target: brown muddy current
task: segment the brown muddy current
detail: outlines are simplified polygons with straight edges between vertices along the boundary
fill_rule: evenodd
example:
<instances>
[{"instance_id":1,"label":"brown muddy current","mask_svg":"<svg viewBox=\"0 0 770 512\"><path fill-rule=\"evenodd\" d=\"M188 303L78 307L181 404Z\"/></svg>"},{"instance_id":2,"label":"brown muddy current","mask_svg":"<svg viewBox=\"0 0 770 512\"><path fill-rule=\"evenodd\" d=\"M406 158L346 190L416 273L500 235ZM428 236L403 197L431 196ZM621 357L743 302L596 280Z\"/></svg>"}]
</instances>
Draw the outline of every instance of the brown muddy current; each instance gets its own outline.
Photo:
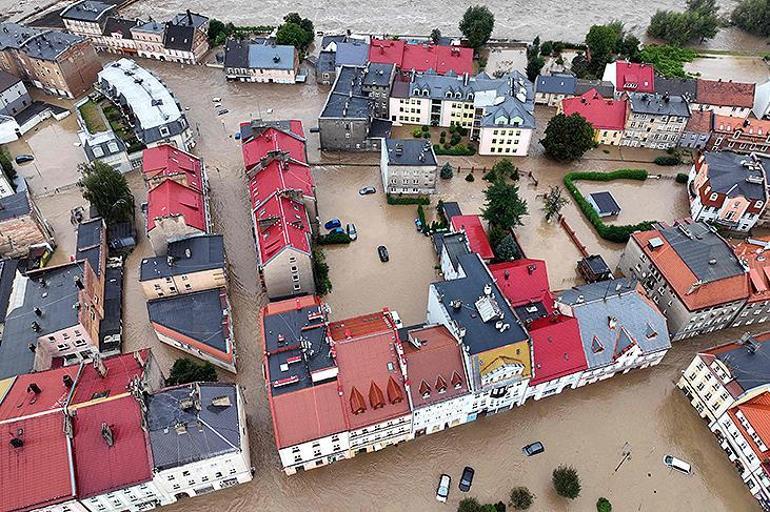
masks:
<instances>
[{"instance_id":1,"label":"brown muddy current","mask_svg":"<svg viewBox=\"0 0 770 512\"><path fill-rule=\"evenodd\" d=\"M311 83L303 86L227 84L220 70L144 61L140 63L159 73L186 107L191 124L199 131L197 153L205 159L211 184L211 202L216 228L225 237L238 355L238 382L246 393L255 479L248 484L168 506L169 512L421 511L453 510L462 496L454 485L447 506L434 499L437 476L446 471L456 482L465 464L477 469L471 495L488 502L505 501L511 486L527 485L537 495L534 511L592 511L599 496L609 497L617 511L754 511L759 509L707 429L673 384L696 350L740 334L736 332L678 343L661 365L526 405L518 409L311 472L288 477L280 471L261 371L257 314L266 297L257 282L248 203L238 144L231 136L240 122L261 114L265 119L300 118L307 131L313 125L327 91ZM334 290L328 297L335 319L388 307L398 310L406 324L424 320L428 283L436 277L429 240L414 230L415 207L386 206L376 166L346 166L376 162L374 155L319 155L317 135L309 134L309 159L325 163L314 168L321 218L335 216L357 225L360 238L349 247L327 250ZM621 167L649 167L650 152L624 153L595 151L569 169L543 160L533 140L533 157L518 159L516 164L539 180L538 187L523 178L520 187L531 211L518 235L528 256L548 259L552 287L562 289L577 284L574 267L579 254L558 225L545 223L537 196L571 169L615 169ZM180 353L156 341L148 321L143 296L137 282L139 261L152 253L145 238L127 261L124 318L126 351L151 345L166 368ZM651 212L661 221L686 215L684 190L669 180L644 184L618 182L612 185L628 221L637 221ZM480 168L494 163L490 158L455 159L461 175L439 185L441 198L459 201L465 213L474 213L484 201ZM73 251L74 240L68 210L83 202L75 186L39 198L42 213L54 224L60 244L54 263L66 260ZM551 469L563 462L577 467L584 489L578 499L568 504L553 493L550 483ZM28 144L36 151L42 133L68 132L53 142L61 147L41 150L60 157L68 166L77 161L72 122L54 127L45 123ZM563 211L591 252L601 251L613 266L623 248L598 241L572 204ZM667 452L692 461L696 474L690 478L668 472L661 461ZM357 4L324 4L330 13L346 12L340 23L361 17ZM545 453L527 460L519 448L538 439L546 445ZM402 2L392 6L395 23L421 4ZM128 175L139 205L146 195L138 172ZM379 263L374 248L385 243L392 257L388 264ZM221 97L230 114L218 118L212 104L212 97ZM357 188L371 184L379 190L375 196L358 197ZM73 172L53 165L40 171L52 177ZM189 7L208 12L231 4L193 5ZM442 5L449 18L462 8ZM463 180L473 165L476 182ZM616 470L626 450L632 456ZM162 1L155 4L160 11L171 4ZM543 121L551 112L544 110L537 114ZM270 2L264 3L268 11L278 9Z\"/></svg>"}]
</instances>

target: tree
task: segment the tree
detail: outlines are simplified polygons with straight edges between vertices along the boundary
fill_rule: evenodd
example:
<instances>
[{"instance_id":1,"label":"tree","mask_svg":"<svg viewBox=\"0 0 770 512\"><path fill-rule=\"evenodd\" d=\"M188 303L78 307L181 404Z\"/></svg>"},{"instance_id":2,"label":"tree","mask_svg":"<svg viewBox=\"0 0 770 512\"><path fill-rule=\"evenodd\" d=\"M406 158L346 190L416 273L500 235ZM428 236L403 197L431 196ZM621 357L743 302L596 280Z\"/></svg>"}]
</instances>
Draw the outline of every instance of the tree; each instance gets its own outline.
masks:
<instances>
[{"instance_id":1,"label":"tree","mask_svg":"<svg viewBox=\"0 0 770 512\"><path fill-rule=\"evenodd\" d=\"M459 503L457 510L457 512L481 512L482 508L481 505L476 498L463 498Z\"/></svg>"},{"instance_id":2,"label":"tree","mask_svg":"<svg viewBox=\"0 0 770 512\"><path fill-rule=\"evenodd\" d=\"M612 506L610 502L607 498L603 497L600 497L597 502L596 504L597 512L611 512L612 510Z\"/></svg>"},{"instance_id":3,"label":"tree","mask_svg":"<svg viewBox=\"0 0 770 512\"><path fill-rule=\"evenodd\" d=\"M319 247L312 250L313 262L313 271L315 284L316 294L322 296L331 292L333 288L329 275L329 267L325 260L325 256Z\"/></svg>"},{"instance_id":4,"label":"tree","mask_svg":"<svg viewBox=\"0 0 770 512\"><path fill-rule=\"evenodd\" d=\"M454 174L454 169L451 164L447 162L441 167L440 172L440 178L443 179L447 180L452 178Z\"/></svg>"},{"instance_id":5,"label":"tree","mask_svg":"<svg viewBox=\"0 0 770 512\"><path fill-rule=\"evenodd\" d=\"M499 501L494 505L495 509L495 512L506 512L506 504L501 501Z\"/></svg>"},{"instance_id":6,"label":"tree","mask_svg":"<svg viewBox=\"0 0 770 512\"><path fill-rule=\"evenodd\" d=\"M294 23L300 26L305 32L309 33L311 37L311 42L314 35L314 25L312 21L307 18L302 18L298 13L295 12L287 14L284 18L284 22L289 23Z\"/></svg>"},{"instance_id":7,"label":"tree","mask_svg":"<svg viewBox=\"0 0 770 512\"><path fill-rule=\"evenodd\" d=\"M532 506L535 497L527 487L514 487L510 493L510 506L515 510L527 510Z\"/></svg>"},{"instance_id":8,"label":"tree","mask_svg":"<svg viewBox=\"0 0 770 512\"><path fill-rule=\"evenodd\" d=\"M719 30L720 22L718 15L719 6L716 5L715 0L687 0L687 10L683 12L663 10L658 10L652 17L646 33L650 36L663 40L668 43L680 46L693 41L702 42L715 37Z\"/></svg>"},{"instance_id":9,"label":"tree","mask_svg":"<svg viewBox=\"0 0 770 512\"><path fill-rule=\"evenodd\" d=\"M492 182L500 180L510 179L516 181L520 178L520 173L519 168L513 164L511 160L507 158L500 159L492 167L490 171L485 174L483 178L488 181Z\"/></svg>"},{"instance_id":10,"label":"tree","mask_svg":"<svg viewBox=\"0 0 770 512\"><path fill-rule=\"evenodd\" d=\"M526 200L520 199L518 186L506 183L499 180L490 185L485 192L486 201L482 210L483 216L491 225L497 226L505 229L523 224L521 218L529 213Z\"/></svg>"},{"instance_id":11,"label":"tree","mask_svg":"<svg viewBox=\"0 0 770 512\"><path fill-rule=\"evenodd\" d=\"M15 179L17 178L18 174L12 163L10 155L4 148L0 148L0 169L6 176L11 183L14 190L16 190L16 186Z\"/></svg>"},{"instance_id":12,"label":"tree","mask_svg":"<svg viewBox=\"0 0 770 512\"><path fill-rule=\"evenodd\" d=\"M193 382L218 382L218 377L215 368L212 363L205 361L198 362L185 357L176 360L171 369L169 377L166 381L166 385L172 385L187 384Z\"/></svg>"},{"instance_id":13,"label":"tree","mask_svg":"<svg viewBox=\"0 0 770 512\"><path fill-rule=\"evenodd\" d=\"M430 38L432 42L437 44L440 40L442 36L441 31L437 28L435 28L431 31Z\"/></svg>"},{"instance_id":14,"label":"tree","mask_svg":"<svg viewBox=\"0 0 770 512\"><path fill-rule=\"evenodd\" d=\"M288 22L281 25L276 32L276 43L280 45L288 45L293 46L299 50L304 50L309 44L313 40L309 38L307 33L299 24Z\"/></svg>"},{"instance_id":15,"label":"tree","mask_svg":"<svg viewBox=\"0 0 770 512\"><path fill-rule=\"evenodd\" d=\"M605 25L593 25L589 30L585 38L586 45L590 51L591 61L599 61L606 64L617 50L619 42L622 36L622 24L619 31L617 24L607 24Z\"/></svg>"},{"instance_id":16,"label":"tree","mask_svg":"<svg viewBox=\"0 0 770 512\"><path fill-rule=\"evenodd\" d=\"M209 23L208 33L208 37L210 44L216 41L221 33L223 33L225 29L225 25L222 21L212 18Z\"/></svg>"},{"instance_id":17,"label":"tree","mask_svg":"<svg viewBox=\"0 0 770 512\"><path fill-rule=\"evenodd\" d=\"M123 174L103 162L97 160L89 164L80 164L79 169L82 174L81 184L83 188L83 196L96 210L108 225L121 222L134 222L134 197Z\"/></svg>"},{"instance_id":18,"label":"tree","mask_svg":"<svg viewBox=\"0 0 770 512\"><path fill-rule=\"evenodd\" d=\"M545 63L545 59L538 54L527 61L526 71L527 77L530 81L534 82L542 69Z\"/></svg>"},{"instance_id":19,"label":"tree","mask_svg":"<svg viewBox=\"0 0 770 512\"><path fill-rule=\"evenodd\" d=\"M509 232L493 249L496 258L501 261L508 261L520 258L521 254L518 246L512 235Z\"/></svg>"},{"instance_id":20,"label":"tree","mask_svg":"<svg viewBox=\"0 0 770 512\"><path fill-rule=\"evenodd\" d=\"M695 51L688 48L682 48L678 46L668 45L658 45L650 44L645 46L639 54L639 58L641 62L652 64L657 74L670 78L686 78L688 75L684 68L684 63L693 61L697 54Z\"/></svg>"},{"instance_id":21,"label":"tree","mask_svg":"<svg viewBox=\"0 0 770 512\"><path fill-rule=\"evenodd\" d=\"M568 203L568 199L562 195L562 189L558 186L551 186L548 193L544 196L544 204L543 209L545 213L545 218L547 222L551 222L553 219L558 217L562 208Z\"/></svg>"},{"instance_id":22,"label":"tree","mask_svg":"<svg viewBox=\"0 0 770 512\"><path fill-rule=\"evenodd\" d=\"M574 467L562 465L553 470L552 479L555 491L561 496L570 499L576 499L580 494L581 490L581 486L578 474Z\"/></svg>"},{"instance_id":23,"label":"tree","mask_svg":"<svg viewBox=\"0 0 770 512\"><path fill-rule=\"evenodd\" d=\"M569 116L558 114L550 120L545 131L545 136L540 142L544 147L546 155L560 162L570 162L581 158L584 153L595 146L594 133L594 127L584 118L576 113Z\"/></svg>"},{"instance_id":24,"label":"tree","mask_svg":"<svg viewBox=\"0 0 770 512\"><path fill-rule=\"evenodd\" d=\"M468 8L465 12L459 26L460 31L464 35L468 42L469 46L477 50L487 42L491 35L494 27L494 16L486 6L475 5Z\"/></svg>"},{"instance_id":25,"label":"tree","mask_svg":"<svg viewBox=\"0 0 770 512\"><path fill-rule=\"evenodd\" d=\"M770 0L741 0L731 14L731 20L735 25L744 30L753 34L764 37L770 37Z\"/></svg>"}]
</instances>

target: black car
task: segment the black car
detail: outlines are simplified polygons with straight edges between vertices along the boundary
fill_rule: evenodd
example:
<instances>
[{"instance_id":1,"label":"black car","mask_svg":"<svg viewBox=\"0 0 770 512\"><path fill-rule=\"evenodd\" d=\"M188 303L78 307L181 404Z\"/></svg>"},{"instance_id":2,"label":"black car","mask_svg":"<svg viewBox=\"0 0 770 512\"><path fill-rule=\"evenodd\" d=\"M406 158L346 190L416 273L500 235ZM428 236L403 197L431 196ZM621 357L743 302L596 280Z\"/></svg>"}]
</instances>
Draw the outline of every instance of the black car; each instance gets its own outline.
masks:
<instances>
[{"instance_id":1,"label":"black car","mask_svg":"<svg viewBox=\"0 0 770 512\"><path fill-rule=\"evenodd\" d=\"M15 158L15 162L18 164L22 164L34 161L34 159L35 159L33 155L25 154L21 154L23 155L17 155Z\"/></svg>"},{"instance_id":2,"label":"black car","mask_svg":"<svg viewBox=\"0 0 770 512\"><path fill-rule=\"evenodd\" d=\"M544 446L541 442L537 441L523 447L522 450L526 456L531 456L536 455L544 452Z\"/></svg>"},{"instance_id":3,"label":"black car","mask_svg":"<svg viewBox=\"0 0 770 512\"><path fill-rule=\"evenodd\" d=\"M388 251L386 247L381 245L377 249L380 260L384 263L389 261L389 255Z\"/></svg>"},{"instance_id":4,"label":"black car","mask_svg":"<svg viewBox=\"0 0 770 512\"><path fill-rule=\"evenodd\" d=\"M473 468L466 466L463 471L460 481L459 486L460 491L464 492L468 492L471 487L475 472Z\"/></svg>"}]
</instances>

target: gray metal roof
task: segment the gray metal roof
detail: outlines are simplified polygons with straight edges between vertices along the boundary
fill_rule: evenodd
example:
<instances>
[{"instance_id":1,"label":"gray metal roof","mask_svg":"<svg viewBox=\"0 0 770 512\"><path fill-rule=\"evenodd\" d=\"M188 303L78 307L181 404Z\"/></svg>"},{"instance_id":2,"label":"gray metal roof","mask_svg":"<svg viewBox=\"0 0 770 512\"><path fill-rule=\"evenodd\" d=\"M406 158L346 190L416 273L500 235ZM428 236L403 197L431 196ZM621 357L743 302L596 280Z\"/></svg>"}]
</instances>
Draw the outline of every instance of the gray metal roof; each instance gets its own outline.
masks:
<instances>
[{"instance_id":1,"label":"gray metal roof","mask_svg":"<svg viewBox=\"0 0 770 512\"><path fill-rule=\"evenodd\" d=\"M575 95L578 96L594 88L604 98L614 98L614 85L609 81L578 79L576 80Z\"/></svg>"},{"instance_id":2,"label":"gray metal roof","mask_svg":"<svg viewBox=\"0 0 770 512\"><path fill-rule=\"evenodd\" d=\"M295 47L287 45L276 45L251 43L248 47L248 63L247 67L251 69L273 69L286 70L293 69L296 52Z\"/></svg>"},{"instance_id":3,"label":"gray metal roof","mask_svg":"<svg viewBox=\"0 0 770 512\"><path fill-rule=\"evenodd\" d=\"M123 283L123 266L116 267L107 267L105 274L105 288L103 304L104 310L104 317L100 323L99 328L99 348L100 352L116 350L120 350L120 341L105 341L105 336L113 336L122 333L122 305Z\"/></svg>"},{"instance_id":4,"label":"gray metal roof","mask_svg":"<svg viewBox=\"0 0 770 512\"><path fill-rule=\"evenodd\" d=\"M660 233L666 240L684 263L703 284L742 274L746 272L734 252L725 240L703 223L698 223L683 225L660 229Z\"/></svg>"},{"instance_id":5,"label":"gray metal roof","mask_svg":"<svg viewBox=\"0 0 770 512\"><path fill-rule=\"evenodd\" d=\"M43 60L54 61L65 51L74 45L84 41L83 37L77 35L51 30L43 33L29 40L23 45L22 50L31 57Z\"/></svg>"},{"instance_id":6,"label":"gray metal roof","mask_svg":"<svg viewBox=\"0 0 770 512\"><path fill-rule=\"evenodd\" d=\"M537 93L546 93L571 95L575 94L577 79L573 74L555 74L553 75L541 75L537 77L535 84L535 89Z\"/></svg>"},{"instance_id":7,"label":"gray metal roof","mask_svg":"<svg viewBox=\"0 0 770 512\"><path fill-rule=\"evenodd\" d=\"M164 46L169 49L188 52L192 51L195 33L195 27L184 25L178 25L171 23L167 23L164 35Z\"/></svg>"},{"instance_id":8,"label":"gray metal roof","mask_svg":"<svg viewBox=\"0 0 770 512\"><path fill-rule=\"evenodd\" d=\"M374 63L370 63L366 66L363 81L363 85L366 86L387 87L391 84L395 71L395 64Z\"/></svg>"},{"instance_id":9,"label":"gray metal roof","mask_svg":"<svg viewBox=\"0 0 770 512\"><path fill-rule=\"evenodd\" d=\"M195 28L199 28L206 24L209 20L209 18L205 16L192 12L188 10L183 13L179 13L172 19L171 24L176 25L183 26L187 26Z\"/></svg>"},{"instance_id":10,"label":"gray metal roof","mask_svg":"<svg viewBox=\"0 0 770 512\"><path fill-rule=\"evenodd\" d=\"M442 202L443 214L449 222L453 216L458 216L463 214L460 208L458 202Z\"/></svg>"},{"instance_id":11,"label":"gray metal roof","mask_svg":"<svg viewBox=\"0 0 770 512\"><path fill-rule=\"evenodd\" d=\"M707 152L703 155L708 166L708 177L712 192L722 193L730 197L744 196L748 199L765 201L765 187L766 173L770 171L770 158L756 157L756 162L761 168L757 169L754 165L755 161L750 156L727 152ZM753 165L743 165L742 161Z\"/></svg>"},{"instance_id":12,"label":"gray metal roof","mask_svg":"<svg viewBox=\"0 0 770 512\"><path fill-rule=\"evenodd\" d=\"M590 198L598 209L598 214L608 214L622 211L620 206L609 191L601 191L589 194Z\"/></svg>"},{"instance_id":13,"label":"gray metal roof","mask_svg":"<svg viewBox=\"0 0 770 512\"><path fill-rule=\"evenodd\" d=\"M147 302L147 308L150 321L156 323L205 345L209 346L222 352L228 352L227 341L229 336L227 325L227 313L225 309L225 288L218 288L196 292L185 293L170 297L157 299Z\"/></svg>"},{"instance_id":14,"label":"gray metal roof","mask_svg":"<svg viewBox=\"0 0 770 512\"><path fill-rule=\"evenodd\" d=\"M321 118L369 119L372 115L373 101L362 90L364 67L341 66L332 89L320 117Z\"/></svg>"},{"instance_id":15,"label":"gray metal roof","mask_svg":"<svg viewBox=\"0 0 770 512\"><path fill-rule=\"evenodd\" d=\"M240 426L236 385L220 383L197 383L163 390L150 395L146 398L147 408L147 422L154 468L158 470L165 470L240 450ZM185 408L189 399L192 399L194 406ZM214 405L215 398L220 403L230 405Z\"/></svg>"},{"instance_id":16,"label":"gray metal roof","mask_svg":"<svg viewBox=\"0 0 770 512\"><path fill-rule=\"evenodd\" d=\"M388 157L388 165L393 166L437 166L436 158L431 144L429 140L408 139L393 139L387 138L385 141Z\"/></svg>"},{"instance_id":17,"label":"gray metal roof","mask_svg":"<svg viewBox=\"0 0 770 512\"><path fill-rule=\"evenodd\" d=\"M696 97L697 87L697 82L695 79L685 78L667 78L655 75L654 89L657 94L668 94L671 96L679 96L688 101L694 101Z\"/></svg>"},{"instance_id":18,"label":"gray metal roof","mask_svg":"<svg viewBox=\"0 0 770 512\"><path fill-rule=\"evenodd\" d=\"M12 259L0 260L0 323L6 322L5 320L8 308L10 295L13 289L13 285L18 267L18 260Z\"/></svg>"},{"instance_id":19,"label":"gray metal roof","mask_svg":"<svg viewBox=\"0 0 770 512\"><path fill-rule=\"evenodd\" d=\"M689 108L686 101L679 96L671 96L665 97L659 94L641 93L629 93L633 113L660 115L683 117L690 118Z\"/></svg>"},{"instance_id":20,"label":"gray metal roof","mask_svg":"<svg viewBox=\"0 0 770 512\"><path fill-rule=\"evenodd\" d=\"M31 211L29 199L26 192L22 191L9 196L0 198L0 222L21 216L28 215Z\"/></svg>"},{"instance_id":21,"label":"gray metal roof","mask_svg":"<svg viewBox=\"0 0 770 512\"><path fill-rule=\"evenodd\" d=\"M111 11L115 9L114 5L95 0L82 0L64 9L61 14L61 18L80 21L97 22Z\"/></svg>"},{"instance_id":22,"label":"gray metal roof","mask_svg":"<svg viewBox=\"0 0 770 512\"><path fill-rule=\"evenodd\" d=\"M572 306L574 316L577 320L589 370L612 364L623 352L634 345L638 345L644 355L669 349L671 344L665 318L657 309L636 290L636 281L632 279L619 279L599 282L576 287L563 293L557 301Z\"/></svg>"},{"instance_id":23,"label":"gray metal roof","mask_svg":"<svg viewBox=\"0 0 770 512\"><path fill-rule=\"evenodd\" d=\"M748 391L757 387L770 384L770 364L768 364L770 353L770 342L756 342L752 341L751 345L741 346L732 350L719 353L716 354L716 358L723 362L730 370L732 376L738 383L744 391Z\"/></svg>"},{"instance_id":24,"label":"gray metal roof","mask_svg":"<svg viewBox=\"0 0 770 512\"><path fill-rule=\"evenodd\" d=\"M296 377L295 382L284 381L283 385L275 386L271 385L271 394L278 395L303 389L313 385L311 373L336 366L327 341L327 328L321 306L313 305L298 309L294 308L279 313L264 316L264 330L265 350L267 354L269 374L272 382ZM289 363L287 362L299 358L298 362ZM304 343L306 350L301 348Z\"/></svg>"},{"instance_id":25,"label":"gray metal roof","mask_svg":"<svg viewBox=\"0 0 770 512\"><path fill-rule=\"evenodd\" d=\"M323 51L319 53L318 59L316 65L316 70L319 72L330 72L335 70L335 53L328 51Z\"/></svg>"},{"instance_id":26,"label":"gray metal roof","mask_svg":"<svg viewBox=\"0 0 770 512\"><path fill-rule=\"evenodd\" d=\"M181 240L170 242L167 249L167 256L160 256L143 259L140 265L140 282L177 275L187 274L225 267L225 260L223 238L222 234L210 234L208 235L194 236Z\"/></svg>"},{"instance_id":27,"label":"gray metal roof","mask_svg":"<svg viewBox=\"0 0 770 512\"><path fill-rule=\"evenodd\" d=\"M347 35L323 35L321 42L321 49L323 50L327 48L332 42L337 43L343 42L347 40Z\"/></svg>"},{"instance_id":28,"label":"gray metal roof","mask_svg":"<svg viewBox=\"0 0 770 512\"><path fill-rule=\"evenodd\" d=\"M369 44L362 41L344 41L342 42L337 42L336 59L336 65L339 66L345 65L352 66L363 66L368 62Z\"/></svg>"},{"instance_id":29,"label":"gray metal roof","mask_svg":"<svg viewBox=\"0 0 770 512\"><path fill-rule=\"evenodd\" d=\"M0 93L6 90L20 82L21 82L21 79L5 71L0 70Z\"/></svg>"},{"instance_id":30,"label":"gray metal roof","mask_svg":"<svg viewBox=\"0 0 770 512\"><path fill-rule=\"evenodd\" d=\"M45 31L39 29L10 22L0 23L0 49L12 48L15 49L20 49L24 43L32 37L42 33Z\"/></svg>"},{"instance_id":31,"label":"gray metal roof","mask_svg":"<svg viewBox=\"0 0 770 512\"><path fill-rule=\"evenodd\" d=\"M83 145L87 158L91 161L109 157L127 151L127 147L123 141L111 131L101 132L97 134L88 134Z\"/></svg>"},{"instance_id":32,"label":"gray metal roof","mask_svg":"<svg viewBox=\"0 0 770 512\"><path fill-rule=\"evenodd\" d=\"M132 32L153 33L163 33L165 29L165 24L152 20L132 28Z\"/></svg>"},{"instance_id":33,"label":"gray metal roof","mask_svg":"<svg viewBox=\"0 0 770 512\"><path fill-rule=\"evenodd\" d=\"M35 347L38 338L78 324L78 289L75 283L76 278L83 280L83 263L72 263L66 265L30 272L27 276L17 275L14 283L6 318L2 341L0 345L0 379L33 371L35 354L29 347ZM42 311L39 316L33 311L36 306ZM38 330L34 331L33 324Z\"/></svg>"},{"instance_id":34,"label":"gray metal roof","mask_svg":"<svg viewBox=\"0 0 770 512\"><path fill-rule=\"evenodd\" d=\"M101 242L105 236L104 224L102 218L96 218L79 224L77 231L76 256L76 260L87 260L98 277L103 270L100 266L101 260L101 251L102 247Z\"/></svg>"},{"instance_id":35,"label":"gray metal roof","mask_svg":"<svg viewBox=\"0 0 770 512\"><path fill-rule=\"evenodd\" d=\"M460 256L471 253L466 234L463 232L453 232L451 233L441 233L437 234L441 241L437 246L437 250L441 253L441 247L446 248L447 254L454 269L458 271Z\"/></svg>"},{"instance_id":36,"label":"gray metal roof","mask_svg":"<svg viewBox=\"0 0 770 512\"><path fill-rule=\"evenodd\" d=\"M108 17L103 30L104 35L110 36L115 33L119 33L125 39L133 39L132 29L139 24L139 20L119 18L120 17Z\"/></svg>"},{"instance_id":37,"label":"gray metal roof","mask_svg":"<svg viewBox=\"0 0 770 512\"><path fill-rule=\"evenodd\" d=\"M459 262L467 277L453 280L436 282L432 284L438 292L440 300L452 320L460 327L466 330L462 341L472 355L529 339L519 320L498 288L489 272L477 254L471 253L459 256ZM484 322L476 305L480 298L485 297L485 288L488 284L491 298L499 314ZM496 326L498 319L510 326L502 333Z\"/></svg>"}]
</instances>

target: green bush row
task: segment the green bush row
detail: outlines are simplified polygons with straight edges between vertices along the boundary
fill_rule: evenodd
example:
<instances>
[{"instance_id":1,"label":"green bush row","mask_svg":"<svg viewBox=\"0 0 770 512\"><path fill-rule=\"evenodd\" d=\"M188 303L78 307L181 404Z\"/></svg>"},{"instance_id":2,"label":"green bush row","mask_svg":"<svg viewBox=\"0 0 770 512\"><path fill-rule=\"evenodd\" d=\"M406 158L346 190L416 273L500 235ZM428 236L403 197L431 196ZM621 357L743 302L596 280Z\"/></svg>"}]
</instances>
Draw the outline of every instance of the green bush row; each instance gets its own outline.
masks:
<instances>
[{"instance_id":1,"label":"green bush row","mask_svg":"<svg viewBox=\"0 0 770 512\"><path fill-rule=\"evenodd\" d=\"M682 163L681 158L677 156L660 156L655 158L654 163L661 166L673 166L678 165Z\"/></svg>"},{"instance_id":2,"label":"green bush row","mask_svg":"<svg viewBox=\"0 0 770 512\"><path fill-rule=\"evenodd\" d=\"M461 156L470 156L475 155L476 151L475 148L463 145L464 144L458 144L454 146L450 146L449 148L442 147L441 145L435 144L433 147L436 155Z\"/></svg>"},{"instance_id":3,"label":"green bush row","mask_svg":"<svg viewBox=\"0 0 770 512\"><path fill-rule=\"evenodd\" d=\"M414 197L406 196L396 196L389 194L387 196L387 203L390 205L426 205L430 204L430 198L426 196L418 196Z\"/></svg>"},{"instance_id":4,"label":"green bush row","mask_svg":"<svg viewBox=\"0 0 770 512\"><path fill-rule=\"evenodd\" d=\"M599 215L578 189L574 182L582 180L587 181L607 182L619 179L629 179L643 181L647 179L648 174L646 170L634 169L624 169L608 173L602 172L574 172L566 174L563 180L565 186L582 212L595 228L600 237L611 242L626 243L633 232L650 230L655 221L644 221L637 224L621 225L606 225Z\"/></svg>"},{"instance_id":5,"label":"green bush row","mask_svg":"<svg viewBox=\"0 0 770 512\"><path fill-rule=\"evenodd\" d=\"M317 241L318 245L348 244L352 241L350 237L347 233L331 232L325 235L319 235Z\"/></svg>"}]
</instances>

